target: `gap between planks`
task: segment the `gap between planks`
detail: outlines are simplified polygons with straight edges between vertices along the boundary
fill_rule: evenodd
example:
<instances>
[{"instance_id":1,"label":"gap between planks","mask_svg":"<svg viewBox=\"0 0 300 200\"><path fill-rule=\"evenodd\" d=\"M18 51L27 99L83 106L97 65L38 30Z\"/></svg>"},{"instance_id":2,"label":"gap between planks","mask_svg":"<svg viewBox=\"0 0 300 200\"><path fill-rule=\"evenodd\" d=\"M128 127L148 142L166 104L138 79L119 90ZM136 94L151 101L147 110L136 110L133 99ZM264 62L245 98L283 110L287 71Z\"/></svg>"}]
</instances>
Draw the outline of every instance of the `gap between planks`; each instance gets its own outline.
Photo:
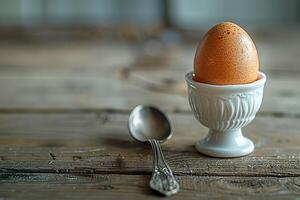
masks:
<instances>
[{"instance_id":1,"label":"gap between planks","mask_svg":"<svg viewBox=\"0 0 300 200\"><path fill-rule=\"evenodd\" d=\"M71 109L55 108L0 108L0 114L35 114L35 113L40 114L44 114L75 113L108 113L115 114L113 113L120 114L128 114L132 110L130 109L126 109L104 108L83 108L75 109L69 108ZM276 111L260 111L255 115L258 116L266 117L283 118L300 118L300 113L287 113ZM192 112L188 110L174 109L172 110L166 110L167 113L180 114L192 114Z\"/></svg>"},{"instance_id":2,"label":"gap between planks","mask_svg":"<svg viewBox=\"0 0 300 200\"><path fill-rule=\"evenodd\" d=\"M97 171L96 169L88 168L79 168L81 169L85 169L85 171L78 171L71 169L63 169L49 170L41 169L43 170L32 169L34 170L26 169L22 169L4 168L0 168L0 176L4 174L10 175L19 174L25 174L23 173L30 174L59 174L72 175L76 175L80 176L81 175L85 176L100 175L119 175L142 176L149 176L153 173L152 172L142 171ZM255 175L249 174L226 174L210 173L198 175L199 174L190 174L190 175L186 173L174 172L175 177L228 177L232 177L265 178L299 178L300 176L300 175L296 174L286 173L281 173L280 175L260 174L253 174Z\"/></svg>"}]
</instances>

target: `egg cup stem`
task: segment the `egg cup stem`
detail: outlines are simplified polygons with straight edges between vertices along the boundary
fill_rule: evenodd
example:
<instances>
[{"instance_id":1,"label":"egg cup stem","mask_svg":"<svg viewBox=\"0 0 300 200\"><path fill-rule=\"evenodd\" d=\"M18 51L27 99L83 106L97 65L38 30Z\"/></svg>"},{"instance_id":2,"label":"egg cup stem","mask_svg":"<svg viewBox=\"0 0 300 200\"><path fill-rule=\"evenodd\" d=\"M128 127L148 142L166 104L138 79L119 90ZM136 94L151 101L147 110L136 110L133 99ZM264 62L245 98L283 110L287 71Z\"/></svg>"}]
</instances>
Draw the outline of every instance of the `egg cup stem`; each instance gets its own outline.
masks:
<instances>
[{"instance_id":1,"label":"egg cup stem","mask_svg":"<svg viewBox=\"0 0 300 200\"><path fill-rule=\"evenodd\" d=\"M203 139L197 142L196 143L196 149L201 153L215 157L237 157L246 155L251 153L254 149L254 145L252 141L246 137L244 137L242 133L241 128L236 128L238 129L232 129L224 131L221 131L210 129L208 135Z\"/></svg>"}]
</instances>

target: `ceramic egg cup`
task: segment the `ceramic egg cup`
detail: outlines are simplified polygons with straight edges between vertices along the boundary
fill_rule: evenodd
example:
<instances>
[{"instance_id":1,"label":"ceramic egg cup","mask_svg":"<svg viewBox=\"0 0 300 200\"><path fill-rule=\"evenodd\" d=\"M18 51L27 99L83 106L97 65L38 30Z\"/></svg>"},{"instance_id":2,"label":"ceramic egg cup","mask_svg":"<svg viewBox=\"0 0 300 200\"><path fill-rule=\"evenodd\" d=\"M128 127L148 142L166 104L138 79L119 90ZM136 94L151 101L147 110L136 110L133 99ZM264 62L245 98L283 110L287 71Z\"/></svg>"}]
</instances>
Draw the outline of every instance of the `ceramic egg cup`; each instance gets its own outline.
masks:
<instances>
[{"instance_id":1,"label":"ceramic egg cup","mask_svg":"<svg viewBox=\"0 0 300 200\"><path fill-rule=\"evenodd\" d=\"M188 97L191 108L196 118L200 123L209 128L208 136L196 143L196 149L201 153L215 157L240 157L251 153L254 149L254 143L248 138L243 136L241 128L249 124L255 117L256 112L259 110L263 97L263 90L266 80L266 75L260 71L258 80L252 83L235 85L214 85L197 82L193 80L193 71L185 75L188 88Z\"/></svg>"}]
</instances>

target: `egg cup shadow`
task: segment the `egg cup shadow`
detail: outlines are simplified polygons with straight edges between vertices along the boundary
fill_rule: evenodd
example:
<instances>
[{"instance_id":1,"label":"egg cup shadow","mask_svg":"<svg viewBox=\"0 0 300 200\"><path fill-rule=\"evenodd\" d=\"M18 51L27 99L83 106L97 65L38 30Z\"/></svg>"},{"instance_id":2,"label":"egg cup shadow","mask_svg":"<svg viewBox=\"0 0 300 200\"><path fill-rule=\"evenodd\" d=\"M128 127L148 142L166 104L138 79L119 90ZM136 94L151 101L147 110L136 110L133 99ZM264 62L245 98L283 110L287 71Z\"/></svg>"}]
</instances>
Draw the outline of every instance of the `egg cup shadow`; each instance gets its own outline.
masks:
<instances>
[{"instance_id":1,"label":"egg cup shadow","mask_svg":"<svg viewBox=\"0 0 300 200\"><path fill-rule=\"evenodd\" d=\"M265 74L259 71L259 79L253 83L234 85L214 85L197 82L193 80L193 73L191 72L186 74L185 78L188 88L188 97L190 106L197 120L203 125L209 128L209 134L204 138L196 143L196 149L203 154L215 157L238 157L250 154L254 149L254 144L250 139L243 136L241 128L249 124L255 117L255 115L259 109L263 98L263 91L266 80Z\"/></svg>"}]
</instances>

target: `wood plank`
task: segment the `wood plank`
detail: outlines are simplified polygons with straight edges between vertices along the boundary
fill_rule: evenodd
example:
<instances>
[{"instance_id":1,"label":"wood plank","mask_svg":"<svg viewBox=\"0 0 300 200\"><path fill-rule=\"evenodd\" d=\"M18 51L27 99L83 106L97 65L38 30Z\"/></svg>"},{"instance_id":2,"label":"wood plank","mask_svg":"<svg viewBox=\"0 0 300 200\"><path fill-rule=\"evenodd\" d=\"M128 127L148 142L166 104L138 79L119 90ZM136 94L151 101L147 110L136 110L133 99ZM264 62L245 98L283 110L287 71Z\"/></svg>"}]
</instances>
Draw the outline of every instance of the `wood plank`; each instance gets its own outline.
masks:
<instances>
[{"instance_id":1,"label":"wood plank","mask_svg":"<svg viewBox=\"0 0 300 200\"><path fill-rule=\"evenodd\" d=\"M22 173L12 174L2 173L0 176L0 197L10 199L94 199L156 199L161 196L151 190L148 185L149 176L145 176L137 175L133 176L125 175L104 175L56 174L46 174L48 173L38 174ZM300 179L295 177L283 178L267 177L263 178L259 177L230 177L186 176L176 177L181 187L180 193L168 198L169 199L237 199L252 199L256 198L273 199L288 199L297 198L300 194L299 183Z\"/></svg>"},{"instance_id":2,"label":"wood plank","mask_svg":"<svg viewBox=\"0 0 300 200\"><path fill-rule=\"evenodd\" d=\"M150 174L152 164L150 147L133 141L129 136L127 128L127 113L96 112L78 113L71 112L69 113L13 113L0 115L0 159L0 171L5 172L32 172L73 173L109 173L132 174ZM299 123L297 118L279 118L260 116L245 130L246 134L255 141L257 151L246 157L230 159L209 158L198 153L193 146L195 142L206 134L207 129L199 125L190 113L170 113L171 119L175 126L174 138L162 145L167 159L176 174L181 175L198 175L231 176L235 175L242 176L272 176L276 177L299 176L300 170Z\"/></svg>"},{"instance_id":3,"label":"wood plank","mask_svg":"<svg viewBox=\"0 0 300 200\"><path fill-rule=\"evenodd\" d=\"M141 175L146 174L150 174L152 169L152 159L150 147L146 148L143 145L132 149L125 144L116 148L94 147L82 147L78 148L64 147L55 147L51 148L47 147L12 147L2 146L0 156L0 172L5 172L16 173L20 172L31 173L62 173L101 174L136 174ZM197 175L226 176L241 176L300 177L300 161L299 148L289 149L280 149L276 148L262 149L258 149L252 154L246 157L230 159L223 159L206 157L200 154L193 148L189 151L170 151L164 150L165 156L175 175Z\"/></svg>"},{"instance_id":4,"label":"wood plank","mask_svg":"<svg viewBox=\"0 0 300 200\"><path fill-rule=\"evenodd\" d=\"M49 110L37 110L33 111L27 110L1 110L0 117L0 144L7 145L36 146L82 146L104 146L109 148L115 147L118 142L131 143L133 142L129 135L127 128L128 112L98 110ZM257 147L268 148L294 148L299 146L300 138L298 137L300 128L299 118L295 117L268 116L258 115L252 123L244 128L244 133L254 141ZM174 127L174 137L163 146L168 150L172 150L183 151L191 149L190 147L199 139L206 136L208 129L199 124L191 113L179 112L168 112L168 115ZM117 141L114 144L113 140Z\"/></svg>"},{"instance_id":5,"label":"wood plank","mask_svg":"<svg viewBox=\"0 0 300 200\"><path fill-rule=\"evenodd\" d=\"M174 45L174 48L164 48L163 43L159 52L151 52L155 54L159 53L162 55L155 55L151 57L145 50L147 43L131 42L119 40L118 41L106 40L100 41L74 41L62 42L40 43L8 42L0 41L0 76L17 75L27 76L36 75L44 75L48 74L51 76L55 75L60 76L90 76L101 75L101 72L106 72L112 69L134 65L155 69L161 69L168 65L173 69L178 68L185 71L192 69L197 40L191 43L186 42ZM289 33L289 38L286 37L282 38L268 38L268 41L259 38L256 43L260 58L260 70L269 72L271 76L282 79L296 79L299 75L300 71L298 59L300 56L300 41L297 34L291 36ZM147 61L138 62L146 56Z\"/></svg>"},{"instance_id":6,"label":"wood plank","mask_svg":"<svg viewBox=\"0 0 300 200\"><path fill-rule=\"evenodd\" d=\"M165 110L172 111L177 110L186 111L190 111L190 109L185 91L186 89L182 74L180 81L175 81L170 85L161 83L165 80L161 79L154 84L149 83L145 80L139 81L124 81L111 78L112 76L95 78L41 77L21 78L23 77L0 77L0 90L1 91L0 104L0 108L58 108L83 109L87 108L106 109L104 108L127 110L138 104L150 104L159 106ZM298 101L300 93L300 88L295 86L300 85L300 80L275 80L269 79L267 85L265 92L265 97L260 112L271 113L280 113L284 115L300 115L300 105ZM170 90L165 88L171 88Z\"/></svg>"},{"instance_id":7,"label":"wood plank","mask_svg":"<svg viewBox=\"0 0 300 200\"><path fill-rule=\"evenodd\" d=\"M138 104L152 104L160 106L164 109L169 111L176 110L190 111L186 95L186 88L183 75L192 70L192 64L194 53L194 45L183 45L173 50L162 50L170 53L162 53L161 57L154 57L150 63L140 63L141 58L145 57L145 53L142 48L133 43L100 42L90 43L71 42L67 44L40 45L8 44L0 45L0 108L93 108L106 108L127 110ZM300 74L300 68L291 60L299 56L287 53L281 49L282 44L271 42L265 43L261 42L262 56L261 70L267 72L268 80L261 112L285 115L300 115L300 106L298 102L300 91L298 78ZM289 42L295 54L298 47L294 42ZM161 64L155 60L167 60Z\"/></svg>"}]
</instances>

